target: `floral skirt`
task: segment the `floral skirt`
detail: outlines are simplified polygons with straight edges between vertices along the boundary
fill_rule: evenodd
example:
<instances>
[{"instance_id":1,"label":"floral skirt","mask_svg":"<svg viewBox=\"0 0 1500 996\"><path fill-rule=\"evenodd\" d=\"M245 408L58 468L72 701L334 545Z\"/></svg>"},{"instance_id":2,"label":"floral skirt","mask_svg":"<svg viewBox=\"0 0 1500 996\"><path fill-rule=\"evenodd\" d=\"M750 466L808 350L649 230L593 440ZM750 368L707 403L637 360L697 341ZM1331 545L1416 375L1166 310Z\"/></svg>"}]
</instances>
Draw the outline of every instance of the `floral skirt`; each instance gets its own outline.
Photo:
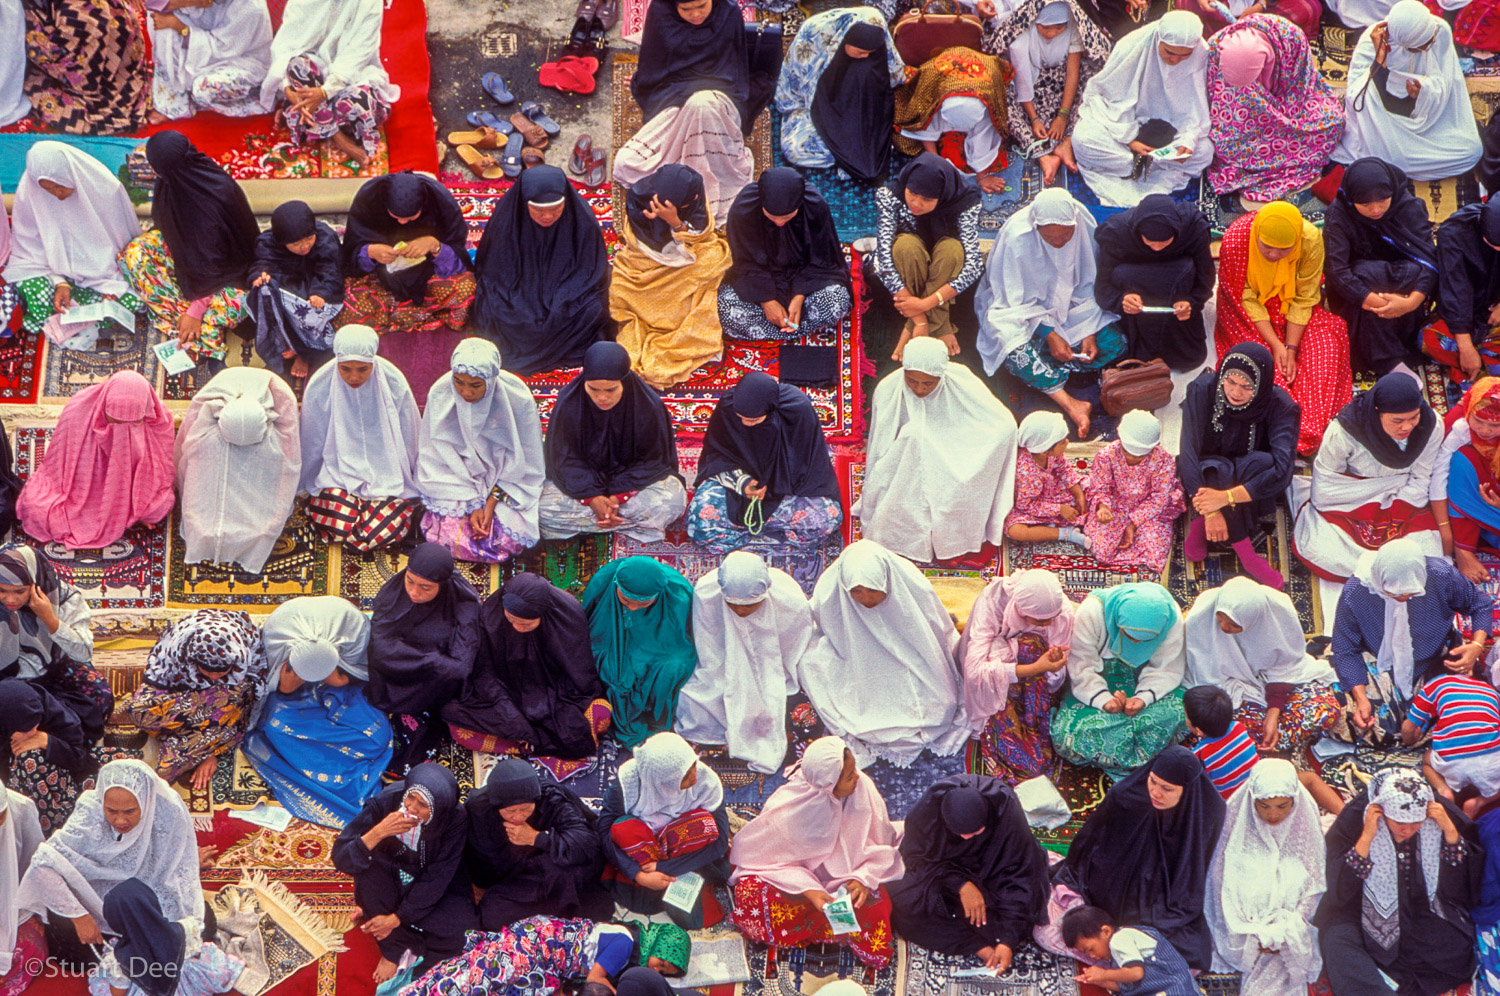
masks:
<instances>
[{"instance_id":1,"label":"floral skirt","mask_svg":"<svg viewBox=\"0 0 1500 996\"><path fill-rule=\"evenodd\" d=\"M1011 686L1006 706L987 721L980 735L980 755L984 773L1002 779L1012 785L1037 776L1055 778L1059 766L1050 735L1050 722L1059 694L1048 687L1048 674L1039 674L1023 679ZM1029 660L1022 659L1017 663L1034 663L1035 655Z\"/></svg>"},{"instance_id":2,"label":"floral skirt","mask_svg":"<svg viewBox=\"0 0 1500 996\"><path fill-rule=\"evenodd\" d=\"M757 534L732 520L729 512L727 491L718 481L708 480L698 485L687 512L687 531L693 541L715 553L726 554L756 541L804 546L811 546L837 530L842 522L842 510L839 502L828 498L793 496L783 498Z\"/></svg>"},{"instance_id":3,"label":"floral skirt","mask_svg":"<svg viewBox=\"0 0 1500 996\"><path fill-rule=\"evenodd\" d=\"M1151 760L1165 747L1182 739L1187 731L1181 688L1176 688L1132 717L1122 713L1110 713L1085 705L1069 694L1053 715L1050 730L1056 754L1077 765L1099 767L1116 780ZM1111 658L1103 662L1102 674L1110 691L1124 691L1128 697L1134 693L1138 671L1121 661Z\"/></svg>"},{"instance_id":4,"label":"floral skirt","mask_svg":"<svg viewBox=\"0 0 1500 996\"><path fill-rule=\"evenodd\" d=\"M49 836L64 825L75 806L78 794L94 787L95 774L80 775L45 760L44 750L30 750L11 758L9 773L0 768L0 778L12 790L28 797L36 804L41 828L44 836ZM92 747L93 765L95 769L107 760L100 745Z\"/></svg>"},{"instance_id":5,"label":"floral skirt","mask_svg":"<svg viewBox=\"0 0 1500 996\"><path fill-rule=\"evenodd\" d=\"M1476 926L1476 945L1477 969L1475 980L1474 996L1500 996L1500 925Z\"/></svg>"},{"instance_id":6,"label":"floral skirt","mask_svg":"<svg viewBox=\"0 0 1500 996\"><path fill-rule=\"evenodd\" d=\"M739 880L734 887L734 909L730 919L746 938L764 944L785 947L804 947L814 944L836 944L849 947L861 963L880 970L888 964L894 950L894 937L890 921L892 905L888 889L876 890L869 905L855 910L861 930L852 934L835 935L826 916L800 895L788 895L754 875Z\"/></svg>"},{"instance_id":7,"label":"floral skirt","mask_svg":"<svg viewBox=\"0 0 1500 996\"><path fill-rule=\"evenodd\" d=\"M148 308L155 329L163 339L177 339L179 321L190 305L177 284L173 264L160 229L143 234L130 242L120 253L121 269L135 294ZM202 330L199 340L188 349L200 356L222 361L227 351L227 335L247 317L244 292L230 286L211 295L209 308L202 317Z\"/></svg>"},{"instance_id":8,"label":"floral skirt","mask_svg":"<svg viewBox=\"0 0 1500 996\"><path fill-rule=\"evenodd\" d=\"M424 302L399 301L373 275L349 279L346 284L344 307L337 321L339 327L351 324L364 324L382 333L432 331L445 328L462 331L474 299L476 285L473 273L466 271L452 277L441 278L435 277L427 282Z\"/></svg>"},{"instance_id":9,"label":"floral skirt","mask_svg":"<svg viewBox=\"0 0 1500 996\"><path fill-rule=\"evenodd\" d=\"M122 706L123 714L141 729L155 736L160 749L158 771L170 783L205 760L233 751L244 739L259 689L252 683L248 687L220 685L200 691L168 691L143 683Z\"/></svg>"},{"instance_id":10,"label":"floral skirt","mask_svg":"<svg viewBox=\"0 0 1500 996\"><path fill-rule=\"evenodd\" d=\"M29 916L17 926L16 943L12 953L11 971L0 980L0 996L16 996L28 988L46 966L49 951L42 923L38 917Z\"/></svg>"},{"instance_id":11,"label":"floral skirt","mask_svg":"<svg viewBox=\"0 0 1500 996\"><path fill-rule=\"evenodd\" d=\"M374 156L378 150L380 126L389 115L392 106L367 84L354 84L329 94L312 114L312 121L308 121L300 114L283 107L278 116L298 145L309 145L316 141L331 139L341 128L358 141L368 155ZM305 54L294 57L288 64L285 86L324 87L326 72L314 56Z\"/></svg>"},{"instance_id":12,"label":"floral skirt","mask_svg":"<svg viewBox=\"0 0 1500 996\"><path fill-rule=\"evenodd\" d=\"M453 516L442 516L429 511L424 514L421 524L427 540L447 547L456 559L481 563L501 563L523 552L537 542L539 537L531 534L521 516L503 505L497 505L489 537L477 537L472 532L467 515Z\"/></svg>"},{"instance_id":13,"label":"floral skirt","mask_svg":"<svg viewBox=\"0 0 1500 996\"><path fill-rule=\"evenodd\" d=\"M512 924L499 932L471 931L467 933L463 952L442 962L400 991L405 996L549 996L562 990L564 983L581 978L589 971L592 948L587 942L595 923L587 920L537 916Z\"/></svg>"},{"instance_id":14,"label":"floral skirt","mask_svg":"<svg viewBox=\"0 0 1500 996\"><path fill-rule=\"evenodd\" d=\"M1289 697L1278 722L1275 752L1289 754L1294 764L1301 768L1307 765L1306 750L1313 741L1329 733L1338 723L1343 711L1333 688L1323 684L1309 683L1296 686ZM1236 712L1236 718L1242 723L1253 740L1258 744L1264 732L1266 707L1262 703L1244 702Z\"/></svg>"},{"instance_id":15,"label":"floral skirt","mask_svg":"<svg viewBox=\"0 0 1500 996\"><path fill-rule=\"evenodd\" d=\"M369 552L397 542L408 534L420 506L418 501L399 498L361 498L341 489L324 489L309 497L307 505L308 516L320 538L327 543L341 543L358 552Z\"/></svg>"},{"instance_id":16,"label":"floral skirt","mask_svg":"<svg viewBox=\"0 0 1500 996\"><path fill-rule=\"evenodd\" d=\"M1104 368L1124 355L1128 345L1124 334L1116 324L1109 324L1094 334L1098 352L1093 362L1072 361L1059 364L1046 346L1046 338L1053 329L1040 325L1030 341L1011 351L1001 363L1004 369L1041 393L1052 393L1064 388L1070 373Z\"/></svg>"},{"instance_id":17,"label":"floral skirt","mask_svg":"<svg viewBox=\"0 0 1500 996\"><path fill-rule=\"evenodd\" d=\"M47 128L78 134L96 135L137 132L147 123L152 74L146 52L144 28L135 5L124 0L52 0L46 3L23 3L26 19L27 70L24 90L40 123Z\"/></svg>"}]
</instances>

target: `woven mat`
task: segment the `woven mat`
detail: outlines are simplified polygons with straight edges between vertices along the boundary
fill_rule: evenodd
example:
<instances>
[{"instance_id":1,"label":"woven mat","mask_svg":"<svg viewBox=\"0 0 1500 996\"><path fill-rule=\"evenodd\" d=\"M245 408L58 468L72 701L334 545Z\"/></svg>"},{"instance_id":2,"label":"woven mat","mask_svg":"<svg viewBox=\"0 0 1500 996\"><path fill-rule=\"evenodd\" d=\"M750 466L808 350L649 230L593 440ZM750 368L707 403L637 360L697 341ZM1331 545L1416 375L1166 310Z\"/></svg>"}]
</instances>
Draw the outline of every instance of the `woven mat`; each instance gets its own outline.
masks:
<instances>
[{"instance_id":1,"label":"woven mat","mask_svg":"<svg viewBox=\"0 0 1500 996\"><path fill-rule=\"evenodd\" d=\"M259 996L321 957L344 948L339 936L316 913L303 905L289 889L254 870L247 872L239 883L222 887L217 893L204 893L216 912L219 947L242 960L246 967L235 983L235 991L246 996Z\"/></svg>"},{"instance_id":2,"label":"woven mat","mask_svg":"<svg viewBox=\"0 0 1500 996\"><path fill-rule=\"evenodd\" d=\"M0 339L0 405L21 405L34 404L38 398L43 352L46 340L41 333L19 333L8 338Z\"/></svg>"},{"instance_id":3,"label":"woven mat","mask_svg":"<svg viewBox=\"0 0 1500 996\"><path fill-rule=\"evenodd\" d=\"M864 988L868 996L898 996L897 977L901 960L899 952L884 969L874 970L860 963L849 949L832 945L821 945L811 948L773 948L750 942L747 946L751 970L751 980L736 987L736 996L812 996L829 983L842 979L856 982Z\"/></svg>"},{"instance_id":4,"label":"woven mat","mask_svg":"<svg viewBox=\"0 0 1500 996\"><path fill-rule=\"evenodd\" d=\"M1080 991L1074 978L1075 966L1072 960L1059 957L1028 942L1015 952L1011 967L1002 978L954 980L951 973L960 969L982 967L982 962L976 957L943 955L899 940L897 990L900 996L1076 996Z\"/></svg>"},{"instance_id":5,"label":"woven mat","mask_svg":"<svg viewBox=\"0 0 1500 996\"><path fill-rule=\"evenodd\" d=\"M1285 591L1297 609L1302 630L1309 638L1323 632L1324 616L1316 582L1303 563L1291 553L1289 516L1285 505L1278 501L1274 527L1254 548L1286 577ZM1195 565L1188 562L1183 551L1185 519L1179 517L1171 555L1163 583L1185 610L1203 591L1222 585L1228 578L1243 574L1236 555L1226 546L1210 545L1210 552L1202 563Z\"/></svg>"},{"instance_id":6,"label":"woven mat","mask_svg":"<svg viewBox=\"0 0 1500 996\"><path fill-rule=\"evenodd\" d=\"M235 565L185 562L179 510L173 511L169 547L167 605L174 607L194 609L209 607L267 612L290 597L331 594L337 548L319 540L300 503L289 519L262 571L253 574Z\"/></svg>"}]
</instances>

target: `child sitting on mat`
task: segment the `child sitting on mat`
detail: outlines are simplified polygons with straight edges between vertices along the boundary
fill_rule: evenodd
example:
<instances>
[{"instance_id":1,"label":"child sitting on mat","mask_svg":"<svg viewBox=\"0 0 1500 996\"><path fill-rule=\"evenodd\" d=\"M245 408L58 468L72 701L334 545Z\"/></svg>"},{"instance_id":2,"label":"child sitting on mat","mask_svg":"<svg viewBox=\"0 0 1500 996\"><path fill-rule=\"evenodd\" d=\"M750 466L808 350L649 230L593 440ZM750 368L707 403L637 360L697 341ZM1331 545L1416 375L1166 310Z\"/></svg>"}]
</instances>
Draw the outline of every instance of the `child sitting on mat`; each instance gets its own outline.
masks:
<instances>
[{"instance_id":1,"label":"child sitting on mat","mask_svg":"<svg viewBox=\"0 0 1500 996\"><path fill-rule=\"evenodd\" d=\"M1015 502L1006 520L1006 535L1014 541L1034 542L1063 539L1088 551L1092 543L1082 530L1080 519L1086 507L1079 474L1065 457L1069 426L1063 415L1053 412L1032 412L1019 425L1015 481Z\"/></svg>"}]
</instances>

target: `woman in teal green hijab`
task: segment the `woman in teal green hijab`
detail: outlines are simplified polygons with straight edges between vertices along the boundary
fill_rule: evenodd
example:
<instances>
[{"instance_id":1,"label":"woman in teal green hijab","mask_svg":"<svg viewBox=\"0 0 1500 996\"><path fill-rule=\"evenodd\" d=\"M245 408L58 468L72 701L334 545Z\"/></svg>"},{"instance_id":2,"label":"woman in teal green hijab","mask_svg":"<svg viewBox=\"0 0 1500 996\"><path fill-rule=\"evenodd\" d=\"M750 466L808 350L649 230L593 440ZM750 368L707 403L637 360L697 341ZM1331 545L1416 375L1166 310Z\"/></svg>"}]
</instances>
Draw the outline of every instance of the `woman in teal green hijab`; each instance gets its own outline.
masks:
<instances>
[{"instance_id":1,"label":"woman in teal green hijab","mask_svg":"<svg viewBox=\"0 0 1500 996\"><path fill-rule=\"evenodd\" d=\"M672 730L679 691L695 669L697 660L691 629L692 584L678 572L649 557L637 556L607 563L593 577L581 600L589 621L592 650L613 711L612 722L616 738L627 747L633 747L655 732Z\"/></svg>"},{"instance_id":2,"label":"woman in teal green hijab","mask_svg":"<svg viewBox=\"0 0 1500 996\"><path fill-rule=\"evenodd\" d=\"M1182 614L1171 594L1157 582L1136 582L1093 591L1077 608L1067 664L1070 688L1051 720L1051 734L1056 754L1072 763L1099 767L1116 780L1150 760L1163 748L1181 739L1187 731L1182 703L1185 660Z\"/></svg>"}]
</instances>

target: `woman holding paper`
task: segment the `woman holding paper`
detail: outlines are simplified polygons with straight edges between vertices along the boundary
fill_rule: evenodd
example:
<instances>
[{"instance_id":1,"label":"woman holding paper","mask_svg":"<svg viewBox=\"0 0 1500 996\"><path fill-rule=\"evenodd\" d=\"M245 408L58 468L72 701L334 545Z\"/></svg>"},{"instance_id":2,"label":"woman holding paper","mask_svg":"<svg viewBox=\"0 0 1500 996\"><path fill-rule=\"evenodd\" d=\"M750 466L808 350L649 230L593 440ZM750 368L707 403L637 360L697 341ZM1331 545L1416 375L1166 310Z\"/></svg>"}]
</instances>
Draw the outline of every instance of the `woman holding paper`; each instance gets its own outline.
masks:
<instances>
[{"instance_id":1,"label":"woman holding paper","mask_svg":"<svg viewBox=\"0 0 1500 996\"><path fill-rule=\"evenodd\" d=\"M891 925L891 892L882 886L900 879L904 872L899 831L889 818L886 804L870 777L857 768L854 756L838 737L815 740L756 817L736 835L733 848L734 924L750 940L786 948L829 943L847 946L861 962L876 969L886 967L895 948Z\"/></svg>"}]
</instances>

